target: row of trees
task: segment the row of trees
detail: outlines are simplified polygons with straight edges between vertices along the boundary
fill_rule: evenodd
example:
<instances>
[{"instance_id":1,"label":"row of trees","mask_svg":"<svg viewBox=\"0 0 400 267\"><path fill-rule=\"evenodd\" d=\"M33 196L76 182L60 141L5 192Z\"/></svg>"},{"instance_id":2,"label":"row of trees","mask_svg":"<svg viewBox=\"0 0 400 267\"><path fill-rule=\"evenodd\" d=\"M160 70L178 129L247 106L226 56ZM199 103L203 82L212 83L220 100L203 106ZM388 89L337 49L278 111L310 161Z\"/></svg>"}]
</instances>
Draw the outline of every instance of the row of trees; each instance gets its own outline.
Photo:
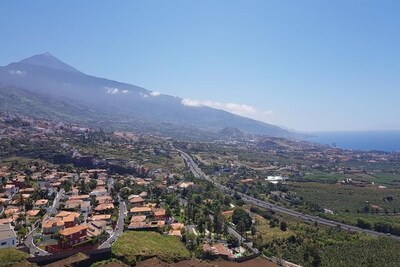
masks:
<instances>
[{"instance_id":1,"label":"row of trees","mask_svg":"<svg viewBox=\"0 0 400 267\"><path fill-rule=\"evenodd\" d=\"M358 217L356 225L361 228L365 229L369 229L384 233L388 233L400 236L400 226L399 224L395 224L384 222L376 222L372 224L372 223Z\"/></svg>"}]
</instances>

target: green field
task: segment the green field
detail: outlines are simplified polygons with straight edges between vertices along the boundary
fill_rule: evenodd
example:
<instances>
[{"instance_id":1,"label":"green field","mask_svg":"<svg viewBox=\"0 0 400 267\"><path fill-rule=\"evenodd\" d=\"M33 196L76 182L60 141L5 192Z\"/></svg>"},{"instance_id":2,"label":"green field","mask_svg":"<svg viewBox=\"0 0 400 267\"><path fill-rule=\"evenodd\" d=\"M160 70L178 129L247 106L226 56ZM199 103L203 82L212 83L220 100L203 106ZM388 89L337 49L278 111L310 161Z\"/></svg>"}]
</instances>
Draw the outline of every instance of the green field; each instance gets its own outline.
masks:
<instances>
[{"instance_id":1,"label":"green field","mask_svg":"<svg viewBox=\"0 0 400 267\"><path fill-rule=\"evenodd\" d=\"M301 178L312 181L329 182L334 182L348 178L348 174L347 176L342 174L333 174L325 172L317 171L307 173L304 177Z\"/></svg>"},{"instance_id":2,"label":"green field","mask_svg":"<svg viewBox=\"0 0 400 267\"><path fill-rule=\"evenodd\" d=\"M181 261L190 258L190 254L189 252L177 237L167 236L163 236L158 233L152 232L141 232L129 231L123 233L119 239L112 245L112 252L117 258L130 265L134 265L138 260L142 260L153 257L156 257L162 261L169 263Z\"/></svg>"},{"instance_id":3,"label":"green field","mask_svg":"<svg viewBox=\"0 0 400 267\"><path fill-rule=\"evenodd\" d=\"M352 180L362 181L370 183L374 182L376 186L377 185L382 185L391 186L400 184L400 175L394 173L386 172L379 172L371 174L364 173L346 174L339 174L317 171L313 171L308 173L302 178L306 180L318 182L335 182L343 180L347 178L354 179Z\"/></svg>"},{"instance_id":4,"label":"green field","mask_svg":"<svg viewBox=\"0 0 400 267\"><path fill-rule=\"evenodd\" d=\"M372 176L376 179L373 180L374 182L379 184L390 185L394 184L399 185L400 183L400 175L398 174L390 173L386 173L382 172L384 173L376 173Z\"/></svg>"},{"instance_id":5,"label":"green field","mask_svg":"<svg viewBox=\"0 0 400 267\"><path fill-rule=\"evenodd\" d=\"M26 258L28 257L28 254L13 248L7 248L5 249L0 249L0 265L1 267L5 267L12 266L18 264L26 263L29 265L25 265L27 266L31 266L27 263Z\"/></svg>"},{"instance_id":6,"label":"green field","mask_svg":"<svg viewBox=\"0 0 400 267\"><path fill-rule=\"evenodd\" d=\"M385 238L376 238L378 239L362 240L358 240L354 242L344 242L339 245L325 246L321 251L321 266L339 267L350 266L356 267L358 266L362 267L367 266L376 266L395 267L400 266L400 254L396 252L400 250L400 242Z\"/></svg>"},{"instance_id":7,"label":"green field","mask_svg":"<svg viewBox=\"0 0 400 267\"><path fill-rule=\"evenodd\" d=\"M358 210L362 210L367 204L376 205L391 212L395 209L399 212L400 210L400 189L378 189L377 186L358 187L349 185L314 183L290 183L289 186L290 190L296 192L298 196L302 197L304 201L315 203L324 208L330 209L336 212L344 212L346 211L354 213ZM383 199L388 196L393 196L393 201L389 202Z\"/></svg>"},{"instance_id":8,"label":"green field","mask_svg":"<svg viewBox=\"0 0 400 267\"><path fill-rule=\"evenodd\" d=\"M324 215L324 217L347 224L356 225L357 221L357 219L361 219L368 222L372 225L375 223L381 222L385 222L394 225L398 225L400 228L400 215L383 215L358 213L354 214L355 213L343 213L343 212L338 214L332 215Z\"/></svg>"},{"instance_id":9,"label":"green field","mask_svg":"<svg viewBox=\"0 0 400 267\"><path fill-rule=\"evenodd\" d=\"M392 252L400 249L400 242L387 238L377 238L359 234L350 234L340 230L332 228L326 229L315 229L302 225L295 226L291 225L296 238L291 238L295 241L286 240L285 242L275 240L275 245L279 243L280 249L274 251L276 255L282 253L283 258L301 265L302 266L339 267L345 267L350 266L354 267L375 266L400 266L400 254Z\"/></svg>"},{"instance_id":10,"label":"green field","mask_svg":"<svg viewBox=\"0 0 400 267\"><path fill-rule=\"evenodd\" d=\"M360 266L400 266L400 254L395 252L400 249L400 242L398 241L383 237L378 238L369 236L364 234L346 232L338 228L333 228L315 227L314 225L294 220L289 221L289 217L284 219L288 224L288 231L282 231L277 227L272 228L268 226L267 221L257 216L257 233L254 241L256 246L267 256L276 256L303 266L335 267ZM278 216L279 220L284 220L280 215L275 214L274 217Z\"/></svg>"}]
</instances>

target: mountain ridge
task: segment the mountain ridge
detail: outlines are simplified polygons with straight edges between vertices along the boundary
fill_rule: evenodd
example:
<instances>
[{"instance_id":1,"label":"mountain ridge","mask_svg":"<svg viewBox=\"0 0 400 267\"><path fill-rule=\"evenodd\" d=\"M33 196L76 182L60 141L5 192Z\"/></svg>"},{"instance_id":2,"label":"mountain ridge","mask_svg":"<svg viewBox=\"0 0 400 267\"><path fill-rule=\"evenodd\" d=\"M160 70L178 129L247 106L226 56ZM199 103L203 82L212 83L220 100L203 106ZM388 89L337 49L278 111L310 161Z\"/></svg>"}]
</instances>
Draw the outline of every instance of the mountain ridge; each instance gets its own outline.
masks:
<instances>
[{"instance_id":1,"label":"mountain ridge","mask_svg":"<svg viewBox=\"0 0 400 267\"><path fill-rule=\"evenodd\" d=\"M76 101L87 107L93 106L100 107L99 110L107 110L112 117L119 116L135 118L135 121L147 122L151 124L164 123L174 125L178 127L188 126L207 131L217 132L226 127L235 127L246 133L285 137L299 137L300 134L288 131L279 127L249 118L239 116L226 111L204 106L200 107L191 107L183 105L182 98L156 93L138 86L86 74L54 57L48 52L0 67L0 86L4 88L19 88L36 94L44 97L63 97L68 101ZM85 114L90 117L94 114Z\"/></svg>"}]
</instances>

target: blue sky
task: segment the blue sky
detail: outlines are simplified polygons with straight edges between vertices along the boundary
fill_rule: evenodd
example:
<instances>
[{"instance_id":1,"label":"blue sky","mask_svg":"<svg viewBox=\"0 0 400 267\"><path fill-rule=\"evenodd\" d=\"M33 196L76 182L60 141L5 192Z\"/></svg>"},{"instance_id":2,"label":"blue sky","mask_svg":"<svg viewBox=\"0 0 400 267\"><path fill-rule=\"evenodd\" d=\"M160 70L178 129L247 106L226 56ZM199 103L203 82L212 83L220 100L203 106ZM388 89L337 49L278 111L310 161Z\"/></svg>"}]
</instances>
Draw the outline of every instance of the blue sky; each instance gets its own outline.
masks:
<instances>
[{"instance_id":1,"label":"blue sky","mask_svg":"<svg viewBox=\"0 0 400 267\"><path fill-rule=\"evenodd\" d=\"M185 98L188 105L209 105L293 129L307 131L400 129L400 22L400 1L266 1L227 1L217 0L187 1L17 1L1 1L0 10L0 66L47 51L65 62L88 74L131 83L155 91Z\"/></svg>"}]
</instances>

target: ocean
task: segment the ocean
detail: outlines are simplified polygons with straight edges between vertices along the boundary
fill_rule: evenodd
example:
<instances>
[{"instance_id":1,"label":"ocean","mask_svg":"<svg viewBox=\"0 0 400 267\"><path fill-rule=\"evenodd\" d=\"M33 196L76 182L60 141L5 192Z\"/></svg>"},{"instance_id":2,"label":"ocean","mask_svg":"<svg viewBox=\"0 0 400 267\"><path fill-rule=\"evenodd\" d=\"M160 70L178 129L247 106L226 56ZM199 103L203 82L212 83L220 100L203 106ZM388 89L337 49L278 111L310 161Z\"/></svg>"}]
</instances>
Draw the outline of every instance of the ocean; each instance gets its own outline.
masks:
<instances>
[{"instance_id":1,"label":"ocean","mask_svg":"<svg viewBox=\"0 0 400 267\"><path fill-rule=\"evenodd\" d=\"M325 145L331 145L335 146L339 148L357 150L362 150L366 151L373 150L377 150L389 152L400 151L400 131L354 131L350 132L319 132L307 133L312 136L306 140L318 143Z\"/></svg>"}]
</instances>

